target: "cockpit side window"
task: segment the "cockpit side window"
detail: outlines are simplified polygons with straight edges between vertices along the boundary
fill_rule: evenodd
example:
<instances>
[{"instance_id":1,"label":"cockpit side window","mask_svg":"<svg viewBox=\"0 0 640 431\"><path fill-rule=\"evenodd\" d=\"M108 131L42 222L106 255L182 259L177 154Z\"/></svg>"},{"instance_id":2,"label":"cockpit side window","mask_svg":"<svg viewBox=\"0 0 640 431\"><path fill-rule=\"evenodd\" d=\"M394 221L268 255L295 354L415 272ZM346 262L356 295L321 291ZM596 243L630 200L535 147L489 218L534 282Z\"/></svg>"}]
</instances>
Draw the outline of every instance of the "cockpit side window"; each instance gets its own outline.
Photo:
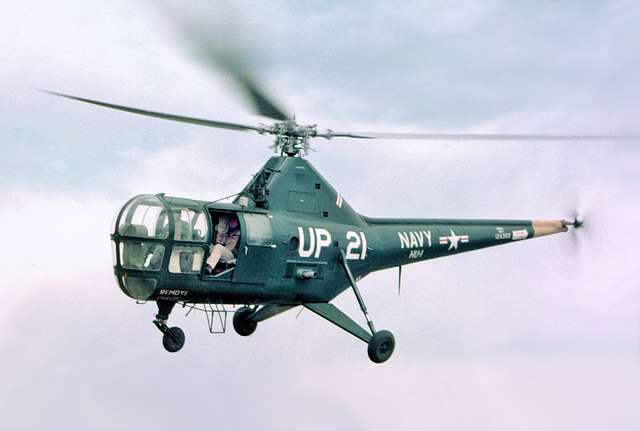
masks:
<instances>
[{"instance_id":1,"label":"cockpit side window","mask_svg":"<svg viewBox=\"0 0 640 431\"><path fill-rule=\"evenodd\" d=\"M195 209L185 208L174 208L172 209L175 223L175 229L174 240L192 241L205 241L208 236L208 227L206 217L204 211Z\"/></svg>"},{"instance_id":2,"label":"cockpit side window","mask_svg":"<svg viewBox=\"0 0 640 431\"><path fill-rule=\"evenodd\" d=\"M120 243L120 251L122 268L149 271L159 271L164 258L165 247L160 244L137 241L124 241Z\"/></svg>"},{"instance_id":3,"label":"cockpit side window","mask_svg":"<svg viewBox=\"0 0 640 431\"><path fill-rule=\"evenodd\" d=\"M172 273L195 274L200 272L204 258L204 249L200 247L185 245L175 245L173 248L169 263L169 271Z\"/></svg>"},{"instance_id":4,"label":"cockpit side window","mask_svg":"<svg viewBox=\"0 0 640 431\"><path fill-rule=\"evenodd\" d=\"M273 244L273 236L271 222L270 218L265 214L257 214L245 213L243 216L246 226L246 230L247 236L246 241L248 245L267 246Z\"/></svg>"}]
</instances>

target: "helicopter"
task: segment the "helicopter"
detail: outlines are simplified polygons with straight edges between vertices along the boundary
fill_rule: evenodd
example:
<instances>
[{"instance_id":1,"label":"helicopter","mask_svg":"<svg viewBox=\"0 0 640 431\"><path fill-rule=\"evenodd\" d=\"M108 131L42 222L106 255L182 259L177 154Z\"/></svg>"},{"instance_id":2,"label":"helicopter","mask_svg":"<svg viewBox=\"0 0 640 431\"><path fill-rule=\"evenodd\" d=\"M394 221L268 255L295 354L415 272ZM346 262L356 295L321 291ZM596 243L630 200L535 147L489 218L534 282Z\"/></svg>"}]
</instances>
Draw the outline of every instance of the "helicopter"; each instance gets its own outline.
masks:
<instances>
[{"instance_id":1,"label":"helicopter","mask_svg":"<svg viewBox=\"0 0 640 431\"><path fill-rule=\"evenodd\" d=\"M68 99L135 114L195 125L274 136L274 152L239 194L217 200L207 201L156 194L142 194L129 199L118 212L110 232L115 277L122 292L137 302L156 302L157 310L153 323L162 334L162 343L167 352L179 352L186 342L183 329L168 324L169 316L177 305L206 313L210 332L226 332L227 314L233 312L232 327L241 336L253 335L259 323L296 307L303 307L366 343L369 360L382 364L393 355L396 342L392 331L376 329L359 287L360 280L372 272L398 267L400 284L402 267L427 260L566 232L583 226L584 218L577 213L571 220L499 220L418 218L375 218L359 214L308 160L311 139L393 139L497 141L634 140L636 135L502 134L388 133L321 130L315 125L299 124L293 116L275 102L255 79L232 58L222 56L217 62L236 82L258 114L275 121L269 125L251 125L158 112L45 90L40 91ZM350 288L366 321L365 328L334 305L331 301ZM210 57L220 57L219 53L208 50Z\"/></svg>"}]
</instances>

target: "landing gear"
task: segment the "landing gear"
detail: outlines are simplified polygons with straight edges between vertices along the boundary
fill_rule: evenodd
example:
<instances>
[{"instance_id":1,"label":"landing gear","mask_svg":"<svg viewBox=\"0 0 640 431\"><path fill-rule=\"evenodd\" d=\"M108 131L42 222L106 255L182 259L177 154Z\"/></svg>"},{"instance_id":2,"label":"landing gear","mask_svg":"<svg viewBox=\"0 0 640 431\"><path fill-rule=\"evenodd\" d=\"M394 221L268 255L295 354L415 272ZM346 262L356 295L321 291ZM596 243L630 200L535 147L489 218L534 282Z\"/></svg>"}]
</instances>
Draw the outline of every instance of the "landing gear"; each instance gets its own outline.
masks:
<instances>
[{"instance_id":1,"label":"landing gear","mask_svg":"<svg viewBox=\"0 0 640 431\"><path fill-rule=\"evenodd\" d=\"M155 325L163 334L162 342L165 349L169 352L173 353L178 351L185 345L185 335L181 328L177 327L173 327L169 328L166 323L171 312L176 302L157 300L158 312L153 322Z\"/></svg>"},{"instance_id":2,"label":"landing gear","mask_svg":"<svg viewBox=\"0 0 640 431\"><path fill-rule=\"evenodd\" d=\"M234 313L233 320L233 326L236 332L237 333L242 336L249 336L256 330L257 326L257 321L253 320L248 317L255 313L254 312L255 310L251 308L245 306L240 308Z\"/></svg>"},{"instance_id":3,"label":"landing gear","mask_svg":"<svg viewBox=\"0 0 640 431\"><path fill-rule=\"evenodd\" d=\"M375 363L380 363L384 362L390 358L395 348L395 340L393 335L390 331L382 330L373 334L368 343L368 357Z\"/></svg>"},{"instance_id":4,"label":"landing gear","mask_svg":"<svg viewBox=\"0 0 640 431\"><path fill-rule=\"evenodd\" d=\"M368 357L375 363L382 363L389 359L393 353L395 346L395 340L393 334L387 330L376 331L373 322L369 317L364 301L360 293L355 280L348 265L343 251L341 249L341 262L351 286L366 320L372 335L368 342Z\"/></svg>"},{"instance_id":5,"label":"landing gear","mask_svg":"<svg viewBox=\"0 0 640 431\"><path fill-rule=\"evenodd\" d=\"M393 354L395 347L395 340L393 334L387 330L376 331L373 321L369 317L367 309L346 259L344 251L340 250L340 262L343 268L365 318L369 329L368 331L345 314L332 304L328 303L305 303L304 307L315 313L363 341L368 344L368 357L375 363L382 363L388 360Z\"/></svg>"}]
</instances>

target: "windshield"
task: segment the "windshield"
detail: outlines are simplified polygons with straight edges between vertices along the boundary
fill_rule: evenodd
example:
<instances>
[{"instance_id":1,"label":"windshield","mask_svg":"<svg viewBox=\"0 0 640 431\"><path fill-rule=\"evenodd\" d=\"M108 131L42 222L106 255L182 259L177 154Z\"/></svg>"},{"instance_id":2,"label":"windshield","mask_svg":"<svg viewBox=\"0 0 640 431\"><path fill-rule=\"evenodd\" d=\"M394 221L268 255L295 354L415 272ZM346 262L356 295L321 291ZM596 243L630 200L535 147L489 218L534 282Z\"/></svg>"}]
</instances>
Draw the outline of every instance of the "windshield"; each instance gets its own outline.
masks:
<instances>
[{"instance_id":1,"label":"windshield","mask_svg":"<svg viewBox=\"0 0 640 431\"><path fill-rule=\"evenodd\" d=\"M157 197L152 195L145 195L134 199L122 212L119 224L118 231L120 235L147 238L166 239L168 236L168 220L166 212L163 205Z\"/></svg>"},{"instance_id":2,"label":"windshield","mask_svg":"<svg viewBox=\"0 0 640 431\"><path fill-rule=\"evenodd\" d=\"M204 211L196 209L173 207L172 212L174 217L175 229L174 240L194 241L205 241L208 236L208 226Z\"/></svg>"}]
</instances>

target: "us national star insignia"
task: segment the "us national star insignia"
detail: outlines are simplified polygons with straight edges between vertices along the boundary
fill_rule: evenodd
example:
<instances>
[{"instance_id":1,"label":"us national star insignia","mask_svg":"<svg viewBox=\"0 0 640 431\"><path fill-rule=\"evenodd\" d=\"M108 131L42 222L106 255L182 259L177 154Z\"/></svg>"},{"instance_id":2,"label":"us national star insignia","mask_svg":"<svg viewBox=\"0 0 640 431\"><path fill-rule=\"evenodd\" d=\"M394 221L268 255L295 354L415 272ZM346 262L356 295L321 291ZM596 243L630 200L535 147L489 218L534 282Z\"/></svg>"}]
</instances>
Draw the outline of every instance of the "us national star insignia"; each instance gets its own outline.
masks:
<instances>
[{"instance_id":1,"label":"us national star insignia","mask_svg":"<svg viewBox=\"0 0 640 431\"><path fill-rule=\"evenodd\" d=\"M459 243L469 243L469 235L456 235L452 229L450 230L451 236L439 236L439 244L444 245L449 244L448 251L453 250L457 250Z\"/></svg>"}]
</instances>

